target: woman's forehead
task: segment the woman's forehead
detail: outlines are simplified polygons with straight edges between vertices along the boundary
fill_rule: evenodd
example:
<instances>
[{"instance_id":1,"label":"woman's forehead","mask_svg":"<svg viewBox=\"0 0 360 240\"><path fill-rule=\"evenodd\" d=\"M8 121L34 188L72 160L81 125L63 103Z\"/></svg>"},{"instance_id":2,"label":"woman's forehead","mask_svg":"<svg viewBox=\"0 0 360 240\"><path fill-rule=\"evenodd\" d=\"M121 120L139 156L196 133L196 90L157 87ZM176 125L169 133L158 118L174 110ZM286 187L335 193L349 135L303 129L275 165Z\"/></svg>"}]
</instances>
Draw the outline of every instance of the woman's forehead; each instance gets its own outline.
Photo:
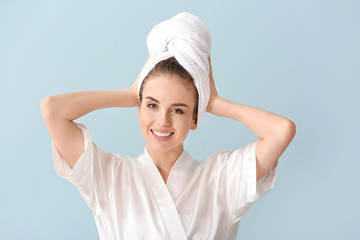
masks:
<instances>
[{"instance_id":1,"label":"woman's forehead","mask_svg":"<svg viewBox=\"0 0 360 240\"><path fill-rule=\"evenodd\" d=\"M151 94L155 94L166 95L176 97L182 97L191 98L196 90L194 85L186 80L182 79L181 78L177 76L167 75L161 75L163 76L159 76L153 77L147 80L146 84L144 86L143 93L144 97L146 97L145 95Z\"/></svg>"}]
</instances>

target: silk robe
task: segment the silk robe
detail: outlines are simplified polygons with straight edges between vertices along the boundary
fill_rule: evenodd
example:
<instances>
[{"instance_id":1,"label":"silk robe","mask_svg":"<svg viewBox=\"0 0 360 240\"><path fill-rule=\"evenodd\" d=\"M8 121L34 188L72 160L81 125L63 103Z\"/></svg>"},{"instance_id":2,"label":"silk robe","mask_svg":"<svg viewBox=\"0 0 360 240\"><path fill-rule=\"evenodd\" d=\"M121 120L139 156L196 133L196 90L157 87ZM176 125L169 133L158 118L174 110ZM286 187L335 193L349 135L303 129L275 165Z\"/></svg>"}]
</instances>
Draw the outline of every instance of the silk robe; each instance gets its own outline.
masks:
<instances>
[{"instance_id":1,"label":"silk robe","mask_svg":"<svg viewBox=\"0 0 360 240\"><path fill-rule=\"evenodd\" d=\"M245 214L253 203L273 187L276 175L277 163L260 179L256 182L256 160L255 151L256 141L249 144L233 152L227 151L219 151L213 154L203 163L193 159L188 152L184 151L172 167L166 185L146 149L144 153L135 158L107 152L97 146L92 140L88 130L84 125L77 123L84 136L84 152L72 170L61 156L54 145L52 145L54 162L57 174L71 182L79 191L82 197L94 216L100 240L125 239L189 239L193 240L226 239L235 239L237 234L239 221Z\"/></svg>"}]
</instances>

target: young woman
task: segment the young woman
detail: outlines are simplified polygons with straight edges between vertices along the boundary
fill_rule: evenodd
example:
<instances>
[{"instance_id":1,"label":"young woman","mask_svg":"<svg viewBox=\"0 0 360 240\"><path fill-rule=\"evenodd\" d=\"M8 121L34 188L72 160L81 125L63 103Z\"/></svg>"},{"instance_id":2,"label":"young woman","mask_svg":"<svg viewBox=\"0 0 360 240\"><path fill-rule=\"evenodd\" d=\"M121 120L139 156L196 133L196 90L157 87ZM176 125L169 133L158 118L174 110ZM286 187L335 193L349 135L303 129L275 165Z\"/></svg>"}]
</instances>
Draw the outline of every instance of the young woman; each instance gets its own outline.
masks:
<instances>
[{"instance_id":1,"label":"young woman","mask_svg":"<svg viewBox=\"0 0 360 240\"><path fill-rule=\"evenodd\" d=\"M237 120L256 133L259 139L233 152L221 151L214 153L203 163L193 160L188 152L184 151L183 144L189 130L195 130L198 124L199 100L201 94L195 84L195 80L173 56L157 63L140 83L138 78L130 88L120 90L83 92L70 93L46 97L41 104L43 117L53 140L53 154L57 173L75 185L94 215L100 239L235 239L240 218L245 215L251 204L272 188L275 179L277 162L295 135L295 124L284 117L259 109L232 102L220 96L216 89L211 69L211 62L209 57L210 75L210 95L206 111L212 114ZM145 152L136 158L106 152L93 143L86 127L74 120L94 110L112 107L134 107L137 106L141 130L146 142Z\"/></svg>"}]
</instances>

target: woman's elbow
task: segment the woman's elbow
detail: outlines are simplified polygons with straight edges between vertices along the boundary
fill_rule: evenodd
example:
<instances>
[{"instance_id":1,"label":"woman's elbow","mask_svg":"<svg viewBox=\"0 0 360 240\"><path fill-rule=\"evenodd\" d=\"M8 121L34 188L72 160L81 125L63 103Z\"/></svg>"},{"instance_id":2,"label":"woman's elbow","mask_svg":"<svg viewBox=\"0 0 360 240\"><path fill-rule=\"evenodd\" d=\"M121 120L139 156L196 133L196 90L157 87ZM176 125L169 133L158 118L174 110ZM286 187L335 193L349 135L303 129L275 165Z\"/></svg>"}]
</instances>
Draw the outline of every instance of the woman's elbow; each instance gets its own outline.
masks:
<instances>
[{"instance_id":1,"label":"woman's elbow","mask_svg":"<svg viewBox=\"0 0 360 240\"><path fill-rule=\"evenodd\" d=\"M57 109L56 104L53 96L46 96L41 102L41 112L44 119L49 119L54 117L57 112L56 107Z\"/></svg>"},{"instance_id":2,"label":"woman's elbow","mask_svg":"<svg viewBox=\"0 0 360 240\"><path fill-rule=\"evenodd\" d=\"M282 137L286 142L290 143L294 137L296 133L296 125L292 120L286 119L285 119L282 125L281 132Z\"/></svg>"}]
</instances>

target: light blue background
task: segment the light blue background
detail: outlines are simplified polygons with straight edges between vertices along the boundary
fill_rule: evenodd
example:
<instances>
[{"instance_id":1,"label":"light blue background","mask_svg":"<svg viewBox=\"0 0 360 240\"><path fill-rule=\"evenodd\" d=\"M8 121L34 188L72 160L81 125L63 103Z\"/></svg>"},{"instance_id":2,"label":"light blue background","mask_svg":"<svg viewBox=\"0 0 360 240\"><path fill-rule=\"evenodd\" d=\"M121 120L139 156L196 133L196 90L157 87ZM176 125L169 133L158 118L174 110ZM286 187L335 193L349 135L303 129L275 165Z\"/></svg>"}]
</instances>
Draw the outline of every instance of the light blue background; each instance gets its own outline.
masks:
<instances>
[{"instance_id":1,"label":"light blue background","mask_svg":"<svg viewBox=\"0 0 360 240\"><path fill-rule=\"evenodd\" d=\"M98 239L96 227L91 213L74 187L55 173L51 152L51 140L40 113L40 102L45 96L67 92L86 90L106 90L126 88L132 84L147 58L146 36L154 25L182 11L188 11L199 16L209 27L213 42L212 58L215 80L220 94L231 100L277 113L293 120L297 126L297 135L280 160L275 188L252 206L247 215L241 220L238 239L359 239L360 189L358 174L360 167L359 149L360 97L360 2L347 0L207 1L182 0L178 1L100 1L88 0L40 1L0 0L0 102L1 106L0 215L0 239L65 240ZM80 119L89 129L94 141L105 150L136 156L142 152L145 144L141 134L135 108L129 109L108 109L96 111ZM257 138L248 128L232 120L215 117L207 114L197 130L190 135L185 145L196 159L203 160L214 151L224 149L234 150Z\"/></svg>"}]
</instances>

